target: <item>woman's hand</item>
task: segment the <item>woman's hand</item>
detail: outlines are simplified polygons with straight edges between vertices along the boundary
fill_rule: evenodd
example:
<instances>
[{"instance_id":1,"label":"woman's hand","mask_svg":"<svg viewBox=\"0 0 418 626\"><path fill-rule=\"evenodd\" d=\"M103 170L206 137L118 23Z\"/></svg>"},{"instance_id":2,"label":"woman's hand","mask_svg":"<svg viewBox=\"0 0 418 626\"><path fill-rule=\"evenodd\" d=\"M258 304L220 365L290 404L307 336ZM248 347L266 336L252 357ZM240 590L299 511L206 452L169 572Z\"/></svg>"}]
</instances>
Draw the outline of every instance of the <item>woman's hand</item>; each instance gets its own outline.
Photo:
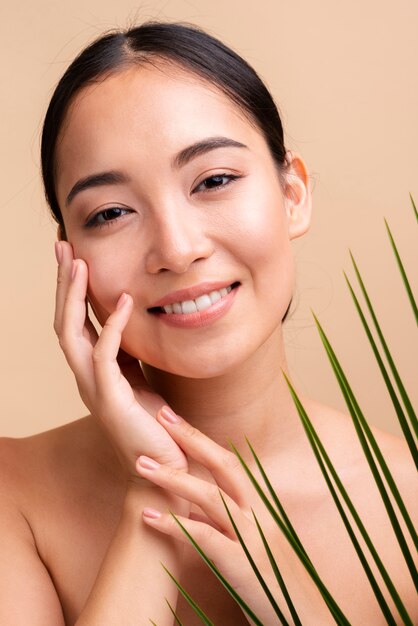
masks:
<instances>
[{"instance_id":1,"label":"woman's hand","mask_svg":"<svg viewBox=\"0 0 418 626\"><path fill-rule=\"evenodd\" d=\"M255 493L236 456L216 443L176 415L167 407L163 407L156 417L187 455L209 470L217 484L208 482L186 472L167 467L145 456L138 457L137 470L140 476L198 506L202 513L191 513L189 518L177 516L179 520L238 593L264 624L278 623L278 619L258 581L237 538L219 492L220 491L243 538L257 566L279 605L285 616L292 621L265 551L251 511L250 498L254 501ZM144 509L143 519L148 525L185 543L190 542L169 512ZM276 542L280 532L276 527Z\"/></svg>"},{"instance_id":2,"label":"woman's hand","mask_svg":"<svg viewBox=\"0 0 418 626\"><path fill-rule=\"evenodd\" d=\"M138 362L120 349L121 337L132 311L133 301L129 294L122 294L116 308L109 316L99 336L88 316L86 300L88 281L88 267L82 259L74 260L72 246L67 242L61 241L57 244L58 280L54 326L60 345L75 376L80 396L92 415L99 418L109 434L120 459L131 475L138 479L135 464L139 455L146 454L173 468L187 469L187 461L184 454L165 429L154 419L158 410L165 401L151 390L145 379Z\"/></svg>"}]
</instances>

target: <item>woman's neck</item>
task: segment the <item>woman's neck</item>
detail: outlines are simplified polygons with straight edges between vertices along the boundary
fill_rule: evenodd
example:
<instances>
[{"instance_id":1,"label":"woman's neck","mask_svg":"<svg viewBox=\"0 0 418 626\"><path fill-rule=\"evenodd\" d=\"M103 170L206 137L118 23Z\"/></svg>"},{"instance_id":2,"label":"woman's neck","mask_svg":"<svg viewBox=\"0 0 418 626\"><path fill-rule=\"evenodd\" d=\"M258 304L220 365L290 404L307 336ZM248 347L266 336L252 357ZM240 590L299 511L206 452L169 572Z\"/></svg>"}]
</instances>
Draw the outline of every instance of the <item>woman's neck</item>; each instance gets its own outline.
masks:
<instances>
[{"instance_id":1,"label":"woman's neck","mask_svg":"<svg viewBox=\"0 0 418 626\"><path fill-rule=\"evenodd\" d=\"M211 378L199 379L186 378L168 373L143 363L145 377L155 391L159 393L176 412L220 445L229 448L229 441L233 442L240 451L247 449L246 436L257 453L265 458L274 455L276 460L299 444L301 438L305 437L285 380L281 370L288 372L281 334L277 333L269 338L250 359L223 375Z\"/></svg>"}]
</instances>

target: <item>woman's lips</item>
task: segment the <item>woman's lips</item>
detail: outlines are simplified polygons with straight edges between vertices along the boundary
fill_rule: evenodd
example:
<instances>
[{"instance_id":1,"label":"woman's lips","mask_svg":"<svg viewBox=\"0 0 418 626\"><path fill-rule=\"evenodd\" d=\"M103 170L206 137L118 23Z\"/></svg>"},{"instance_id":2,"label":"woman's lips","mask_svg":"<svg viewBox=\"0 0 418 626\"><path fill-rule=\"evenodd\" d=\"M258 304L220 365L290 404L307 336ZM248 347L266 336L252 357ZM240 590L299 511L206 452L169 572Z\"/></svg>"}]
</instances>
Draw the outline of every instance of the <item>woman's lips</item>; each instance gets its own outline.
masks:
<instances>
[{"instance_id":1,"label":"woman's lips","mask_svg":"<svg viewBox=\"0 0 418 626\"><path fill-rule=\"evenodd\" d=\"M197 328L206 326L219 319L225 315L231 307L234 301L240 285L239 283L233 283L231 291L210 307L202 311L198 311L191 313L166 313L159 309L150 312L158 319L169 326L181 328Z\"/></svg>"},{"instance_id":2,"label":"woman's lips","mask_svg":"<svg viewBox=\"0 0 418 626\"><path fill-rule=\"evenodd\" d=\"M226 281L213 281L211 282L203 282L188 288L178 290L170 293L152 304L147 310L150 310L177 302L193 300L200 296L216 290L227 287L234 283Z\"/></svg>"}]
</instances>

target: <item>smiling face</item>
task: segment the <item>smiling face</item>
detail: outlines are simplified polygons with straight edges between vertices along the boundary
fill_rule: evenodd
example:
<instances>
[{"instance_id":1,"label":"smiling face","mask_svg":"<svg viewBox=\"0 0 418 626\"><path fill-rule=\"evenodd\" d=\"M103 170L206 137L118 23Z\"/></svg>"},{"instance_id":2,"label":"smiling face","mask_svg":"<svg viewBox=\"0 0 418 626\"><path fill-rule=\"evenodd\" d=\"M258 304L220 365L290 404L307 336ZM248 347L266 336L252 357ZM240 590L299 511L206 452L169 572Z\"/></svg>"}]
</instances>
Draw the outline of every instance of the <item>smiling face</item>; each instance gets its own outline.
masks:
<instances>
[{"instance_id":1,"label":"smiling face","mask_svg":"<svg viewBox=\"0 0 418 626\"><path fill-rule=\"evenodd\" d=\"M303 233L309 224L310 198L303 161L295 157L284 189L280 183L278 172L263 136L224 94L182 69L147 67L127 69L83 90L69 108L57 146L57 196L62 211L68 241L72 244L75 257L85 259L89 269L89 298L101 324L108 318L122 292L132 295L135 307L122 339L122 347L136 358L161 370L196 379L219 375L250 357L271 337L281 335L281 322L291 298L294 278L290 239ZM164 312L158 305L176 302L191 300L226 287L228 294L214 304L202 297L198 303L207 311L183 315Z\"/></svg>"}]
</instances>

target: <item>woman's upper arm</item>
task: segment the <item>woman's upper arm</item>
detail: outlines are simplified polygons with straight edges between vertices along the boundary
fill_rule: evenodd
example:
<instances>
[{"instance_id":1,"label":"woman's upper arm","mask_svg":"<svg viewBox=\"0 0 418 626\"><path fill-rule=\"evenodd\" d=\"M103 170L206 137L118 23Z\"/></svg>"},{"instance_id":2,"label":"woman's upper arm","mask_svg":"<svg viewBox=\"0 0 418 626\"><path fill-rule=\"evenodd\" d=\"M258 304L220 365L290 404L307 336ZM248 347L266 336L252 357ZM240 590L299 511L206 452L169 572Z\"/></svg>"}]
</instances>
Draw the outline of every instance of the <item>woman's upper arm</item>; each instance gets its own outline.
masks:
<instances>
[{"instance_id":1,"label":"woman's upper arm","mask_svg":"<svg viewBox=\"0 0 418 626\"><path fill-rule=\"evenodd\" d=\"M0 500L0 624L11 626L64 626L65 623L60 602L49 574L38 554L33 536L29 524L10 496L1 489Z\"/></svg>"}]
</instances>

